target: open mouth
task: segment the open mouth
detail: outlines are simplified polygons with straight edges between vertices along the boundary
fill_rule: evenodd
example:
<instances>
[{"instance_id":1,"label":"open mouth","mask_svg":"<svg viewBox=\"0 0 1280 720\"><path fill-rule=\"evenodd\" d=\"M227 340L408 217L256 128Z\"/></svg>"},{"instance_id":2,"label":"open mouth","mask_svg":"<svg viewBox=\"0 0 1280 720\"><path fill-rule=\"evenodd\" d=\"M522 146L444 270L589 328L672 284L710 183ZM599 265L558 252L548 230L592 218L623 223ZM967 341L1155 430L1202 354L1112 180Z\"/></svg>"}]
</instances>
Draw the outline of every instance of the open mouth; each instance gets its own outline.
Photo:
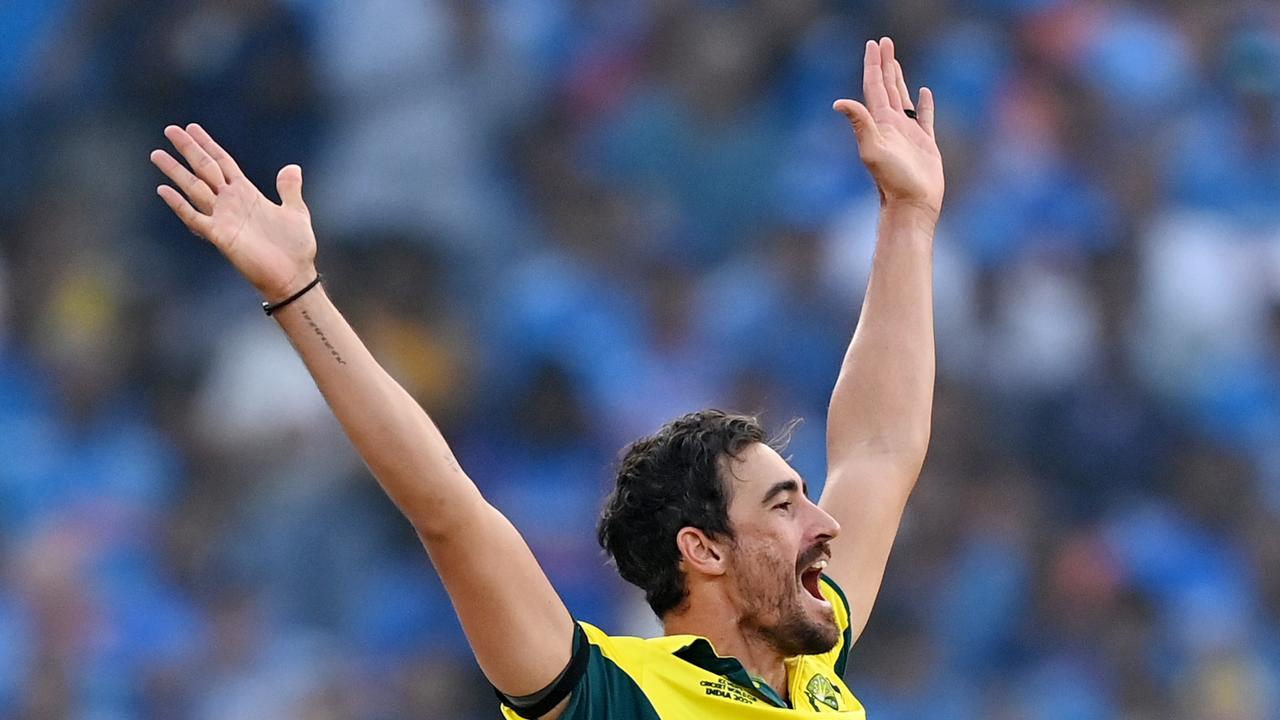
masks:
<instances>
[{"instance_id":1,"label":"open mouth","mask_svg":"<svg viewBox=\"0 0 1280 720\"><path fill-rule=\"evenodd\" d=\"M827 559L822 557L805 567L800 574L800 584L811 596L818 600L825 601L821 593L819 581L821 574L827 565Z\"/></svg>"}]
</instances>

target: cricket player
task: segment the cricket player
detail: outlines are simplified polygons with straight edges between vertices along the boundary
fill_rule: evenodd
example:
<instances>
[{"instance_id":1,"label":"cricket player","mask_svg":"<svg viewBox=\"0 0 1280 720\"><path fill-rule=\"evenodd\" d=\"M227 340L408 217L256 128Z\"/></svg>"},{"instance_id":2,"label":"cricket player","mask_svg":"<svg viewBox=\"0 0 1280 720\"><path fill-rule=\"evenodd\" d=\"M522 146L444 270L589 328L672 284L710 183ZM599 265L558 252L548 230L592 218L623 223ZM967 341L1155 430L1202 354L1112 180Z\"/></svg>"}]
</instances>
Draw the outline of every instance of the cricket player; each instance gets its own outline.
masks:
<instances>
[{"instance_id":1,"label":"cricket player","mask_svg":"<svg viewBox=\"0 0 1280 720\"><path fill-rule=\"evenodd\" d=\"M944 193L943 165L934 135L934 99L927 88L913 102L889 37L865 44L863 103L841 98L833 106L851 122L860 156L878 187L881 203L876 249L862 312L830 399L827 433L828 475L820 501L811 501L804 481L774 449L755 418L706 409L675 420L626 448L599 526L599 540L625 579L641 588L665 629L662 638L617 637L571 616L517 530L481 496L424 410L380 367L325 293L315 265L316 245L298 166L289 164L277 176L280 205L269 200L245 177L233 159L198 125L168 126L164 134L186 163L159 149L150 158L171 182L157 192L190 230L215 245L264 298L263 308L286 333L355 447L385 491L416 530L456 609L478 663L498 694L505 717L577 720L670 720L694 718L865 718L865 711L841 678L848 653L868 620L907 499L918 477L929 441L935 368L931 278L932 244Z\"/></svg>"}]
</instances>

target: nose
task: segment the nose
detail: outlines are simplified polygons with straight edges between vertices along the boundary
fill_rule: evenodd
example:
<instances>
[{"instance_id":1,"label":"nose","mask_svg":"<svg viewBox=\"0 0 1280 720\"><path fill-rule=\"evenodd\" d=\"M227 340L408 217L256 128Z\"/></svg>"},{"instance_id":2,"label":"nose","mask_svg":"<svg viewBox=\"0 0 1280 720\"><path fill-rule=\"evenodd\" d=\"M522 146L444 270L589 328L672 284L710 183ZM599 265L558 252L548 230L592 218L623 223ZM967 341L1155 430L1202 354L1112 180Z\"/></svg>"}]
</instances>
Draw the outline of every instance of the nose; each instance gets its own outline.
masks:
<instances>
[{"instance_id":1,"label":"nose","mask_svg":"<svg viewBox=\"0 0 1280 720\"><path fill-rule=\"evenodd\" d=\"M841 530L841 526L836 519L820 506L814 503L812 508L816 511L815 518L815 534L818 540L825 542L830 540L838 536Z\"/></svg>"}]
</instances>

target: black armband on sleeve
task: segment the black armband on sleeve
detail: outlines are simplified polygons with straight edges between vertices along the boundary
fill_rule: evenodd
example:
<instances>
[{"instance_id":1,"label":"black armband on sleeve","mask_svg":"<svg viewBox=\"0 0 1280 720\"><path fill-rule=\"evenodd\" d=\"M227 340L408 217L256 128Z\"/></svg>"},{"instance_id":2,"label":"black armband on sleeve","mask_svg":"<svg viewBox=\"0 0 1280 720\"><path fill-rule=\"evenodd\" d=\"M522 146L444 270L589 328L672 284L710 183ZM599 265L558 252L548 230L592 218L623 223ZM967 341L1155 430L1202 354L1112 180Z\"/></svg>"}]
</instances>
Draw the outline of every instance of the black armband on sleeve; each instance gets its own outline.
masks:
<instances>
[{"instance_id":1,"label":"black armband on sleeve","mask_svg":"<svg viewBox=\"0 0 1280 720\"><path fill-rule=\"evenodd\" d=\"M587 668L590 652L590 644L581 626L575 623L572 655L564 670L544 689L530 695L514 697L506 695L495 687L494 689L500 701L515 711L519 716L532 720L540 717L553 709L572 692Z\"/></svg>"}]
</instances>

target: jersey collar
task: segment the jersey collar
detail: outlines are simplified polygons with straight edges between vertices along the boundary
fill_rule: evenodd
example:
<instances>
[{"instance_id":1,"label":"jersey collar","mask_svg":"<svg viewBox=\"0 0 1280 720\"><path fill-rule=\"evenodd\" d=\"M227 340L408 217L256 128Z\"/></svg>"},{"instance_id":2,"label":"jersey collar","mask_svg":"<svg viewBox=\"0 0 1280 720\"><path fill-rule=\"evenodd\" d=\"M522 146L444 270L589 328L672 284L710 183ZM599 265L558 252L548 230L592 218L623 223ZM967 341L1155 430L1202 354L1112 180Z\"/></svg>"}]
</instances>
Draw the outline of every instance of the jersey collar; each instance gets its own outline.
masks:
<instances>
[{"instance_id":1,"label":"jersey collar","mask_svg":"<svg viewBox=\"0 0 1280 720\"><path fill-rule=\"evenodd\" d=\"M773 705L782 708L791 708L772 687L762 679L751 676L737 658L718 655L709 641L705 638L695 637L692 641L672 652L675 656L705 670L724 677Z\"/></svg>"}]
</instances>

